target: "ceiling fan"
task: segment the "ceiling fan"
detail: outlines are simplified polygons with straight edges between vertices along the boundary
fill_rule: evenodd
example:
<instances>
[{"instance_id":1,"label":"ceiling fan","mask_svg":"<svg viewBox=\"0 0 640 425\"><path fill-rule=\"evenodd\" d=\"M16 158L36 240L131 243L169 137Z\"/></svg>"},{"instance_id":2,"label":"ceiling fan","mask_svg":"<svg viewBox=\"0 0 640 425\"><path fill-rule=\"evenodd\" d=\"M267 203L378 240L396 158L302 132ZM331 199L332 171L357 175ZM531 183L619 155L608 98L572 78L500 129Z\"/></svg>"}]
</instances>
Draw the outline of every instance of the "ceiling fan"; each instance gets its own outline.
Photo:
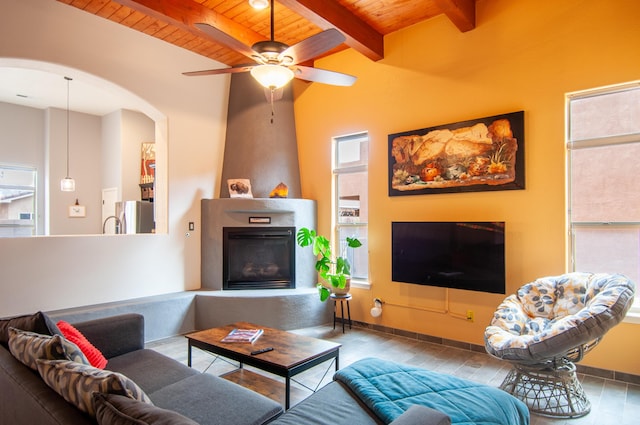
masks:
<instances>
[{"instance_id":1,"label":"ceiling fan","mask_svg":"<svg viewBox=\"0 0 640 425\"><path fill-rule=\"evenodd\" d=\"M206 23L196 23L195 26L221 43L254 60L256 64L220 69L186 72L182 74L189 76L198 76L245 72L249 71L260 84L272 92L283 87L294 78L338 86L350 86L356 81L356 77L350 75L322 69L299 65L320 55L343 43L345 39L344 35L335 29L328 29L290 46L274 39L274 0L271 0L270 11L271 20L270 25L271 35L270 40L257 42L250 47L220 30Z\"/></svg>"}]
</instances>

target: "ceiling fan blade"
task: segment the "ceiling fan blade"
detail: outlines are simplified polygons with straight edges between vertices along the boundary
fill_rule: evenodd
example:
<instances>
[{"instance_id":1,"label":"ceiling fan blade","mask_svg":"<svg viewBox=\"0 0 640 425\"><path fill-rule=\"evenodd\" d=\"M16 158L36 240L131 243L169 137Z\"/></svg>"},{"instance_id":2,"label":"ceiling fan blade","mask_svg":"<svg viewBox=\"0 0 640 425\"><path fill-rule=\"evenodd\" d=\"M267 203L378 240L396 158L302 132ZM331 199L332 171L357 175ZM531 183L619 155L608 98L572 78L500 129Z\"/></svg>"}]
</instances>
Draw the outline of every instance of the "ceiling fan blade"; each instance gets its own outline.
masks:
<instances>
[{"instance_id":1,"label":"ceiling fan blade","mask_svg":"<svg viewBox=\"0 0 640 425\"><path fill-rule=\"evenodd\" d=\"M250 47L215 27L205 23L195 23L194 25L200 30L208 35L217 42L246 56L252 59L256 56L260 56Z\"/></svg>"},{"instance_id":2,"label":"ceiling fan blade","mask_svg":"<svg viewBox=\"0 0 640 425\"><path fill-rule=\"evenodd\" d=\"M344 35L334 28L331 28L307 38L286 49L285 51L280 54L280 58L290 57L294 60L290 64L296 64L308 61L342 44L346 39Z\"/></svg>"},{"instance_id":3,"label":"ceiling fan blade","mask_svg":"<svg viewBox=\"0 0 640 425\"><path fill-rule=\"evenodd\" d=\"M246 65L248 66L243 66L228 68L217 69L197 71L183 72L183 75L190 76L218 75L221 74L237 73L250 71L255 65Z\"/></svg>"},{"instance_id":4,"label":"ceiling fan blade","mask_svg":"<svg viewBox=\"0 0 640 425\"><path fill-rule=\"evenodd\" d=\"M293 69L295 78L313 82L317 82L331 85L342 86L350 86L354 84L357 79L356 77L350 75L327 70L303 66L296 66L291 68Z\"/></svg>"}]
</instances>

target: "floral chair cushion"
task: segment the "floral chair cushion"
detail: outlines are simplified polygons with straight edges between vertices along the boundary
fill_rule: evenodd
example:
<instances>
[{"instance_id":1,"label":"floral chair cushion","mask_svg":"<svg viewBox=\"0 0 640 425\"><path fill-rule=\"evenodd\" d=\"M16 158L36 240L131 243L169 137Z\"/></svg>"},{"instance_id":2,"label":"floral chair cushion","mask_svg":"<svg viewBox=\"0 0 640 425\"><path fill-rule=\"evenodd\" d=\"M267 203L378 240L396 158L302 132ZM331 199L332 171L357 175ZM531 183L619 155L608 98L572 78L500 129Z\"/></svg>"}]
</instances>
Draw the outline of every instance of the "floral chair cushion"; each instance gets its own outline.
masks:
<instances>
[{"instance_id":1,"label":"floral chair cushion","mask_svg":"<svg viewBox=\"0 0 640 425\"><path fill-rule=\"evenodd\" d=\"M576 347L599 338L621 321L632 304L636 285L622 274L599 274L575 272L557 276L540 278L521 287L516 293L505 298L496 311L491 323L485 330L485 347L490 354L502 359L534 364L561 357Z\"/></svg>"}]
</instances>

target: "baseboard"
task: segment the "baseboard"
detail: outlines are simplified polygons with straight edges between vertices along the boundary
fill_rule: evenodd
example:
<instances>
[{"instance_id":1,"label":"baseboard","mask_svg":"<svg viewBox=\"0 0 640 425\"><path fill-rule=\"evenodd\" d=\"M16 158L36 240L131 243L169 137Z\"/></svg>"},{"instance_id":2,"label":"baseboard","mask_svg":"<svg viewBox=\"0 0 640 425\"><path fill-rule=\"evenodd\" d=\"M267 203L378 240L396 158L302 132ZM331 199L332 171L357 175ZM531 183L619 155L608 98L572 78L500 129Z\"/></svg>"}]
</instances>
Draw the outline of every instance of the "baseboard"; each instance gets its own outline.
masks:
<instances>
[{"instance_id":1,"label":"baseboard","mask_svg":"<svg viewBox=\"0 0 640 425\"><path fill-rule=\"evenodd\" d=\"M472 344L414 332L378 325L353 320L352 325L376 331L418 340L457 348L475 352L486 353L485 347L482 345ZM640 385L640 376L632 374L576 364L577 373L583 374L625 383L629 384ZM341 322L339 316L336 321Z\"/></svg>"}]
</instances>

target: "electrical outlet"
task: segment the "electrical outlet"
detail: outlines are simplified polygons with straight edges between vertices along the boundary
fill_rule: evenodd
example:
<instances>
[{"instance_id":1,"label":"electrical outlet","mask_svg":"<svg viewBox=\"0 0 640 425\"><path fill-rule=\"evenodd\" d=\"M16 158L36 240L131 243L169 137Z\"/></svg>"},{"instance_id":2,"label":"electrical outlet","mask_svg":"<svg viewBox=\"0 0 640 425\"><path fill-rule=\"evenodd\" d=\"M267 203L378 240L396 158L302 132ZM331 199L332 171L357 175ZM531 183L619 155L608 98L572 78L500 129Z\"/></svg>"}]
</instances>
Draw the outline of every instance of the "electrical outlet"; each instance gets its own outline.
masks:
<instances>
[{"instance_id":1,"label":"electrical outlet","mask_svg":"<svg viewBox=\"0 0 640 425\"><path fill-rule=\"evenodd\" d=\"M470 310L468 310L466 316L467 320L473 323L474 321L474 311Z\"/></svg>"}]
</instances>

